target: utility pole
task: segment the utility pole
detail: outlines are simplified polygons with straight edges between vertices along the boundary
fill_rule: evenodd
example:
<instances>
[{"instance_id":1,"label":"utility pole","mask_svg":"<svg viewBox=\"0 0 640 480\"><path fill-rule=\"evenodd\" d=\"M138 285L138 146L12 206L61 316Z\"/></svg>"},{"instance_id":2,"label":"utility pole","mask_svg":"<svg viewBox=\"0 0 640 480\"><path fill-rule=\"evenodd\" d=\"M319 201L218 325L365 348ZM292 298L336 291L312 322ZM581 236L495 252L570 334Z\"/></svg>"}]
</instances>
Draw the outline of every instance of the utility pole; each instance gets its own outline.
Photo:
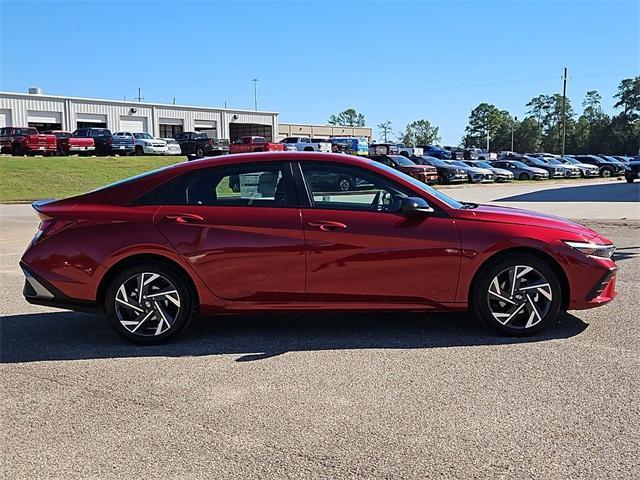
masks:
<instances>
[{"instance_id":1,"label":"utility pole","mask_svg":"<svg viewBox=\"0 0 640 480\"><path fill-rule=\"evenodd\" d=\"M257 93L257 84L258 80L259 79L255 78L251 80L254 84L254 106L256 111L258 110Z\"/></svg>"},{"instance_id":2,"label":"utility pole","mask_svg":"<svg viewBox=\"0 0 640 480\"><path fill-rule=\"evenodd\" d=\"M176 97L173 97L173 105L177 104L176 103Z\"/></svg>"},{"instance_id":3,"label":"utility pole","mask_svg":"<svg viewBox=\"0 0 640 480\"><path fill-rule=\"evenodd\" d=\"M562 109L562 140L561 155L563 156L565 155L566 135L566 100L567 78L567 71L568 71L567 67L564 67L563 84Z\"/></svg>"},{"instance_id":4,"label":"utility pole","mask_svg":"<svg viewBox=\"0 0 640 480\"><path fill-rule=\"evenodd\" d=\"M515 151L514 148L514 125L517 121L517 116L515 116L511 123L511 150L512 152Z\"/></svg>"},{"instance_id":5,"label":"utility pole","mask_svg":"<svg viewBox=\"0 0 640 480\"><path fill-rule=\"evenodd\" d=\"M490 144L490 130L488 126L487 128L486 145L487 154L489 152Z\"/></svg>"},{"instance_id":6,"label":"utility pole","mask_svg":"<svg viewBox=\"0 0 640 480\"><path fill-rule=\"evenodd\" d=\"M139 104L144 98L141 95L141 89L139 86L138 91L138 96L134 98L138 100Z\"/></svg>"}]
</instances>

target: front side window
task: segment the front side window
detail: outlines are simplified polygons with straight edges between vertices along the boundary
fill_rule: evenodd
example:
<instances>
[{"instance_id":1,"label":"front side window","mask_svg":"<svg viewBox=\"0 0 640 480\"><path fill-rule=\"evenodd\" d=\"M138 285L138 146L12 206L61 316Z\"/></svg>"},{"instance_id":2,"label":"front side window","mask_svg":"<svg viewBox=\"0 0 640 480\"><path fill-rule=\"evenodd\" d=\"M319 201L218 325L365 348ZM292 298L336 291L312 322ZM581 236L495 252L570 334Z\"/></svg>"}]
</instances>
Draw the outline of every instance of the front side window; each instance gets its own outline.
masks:
<instances>
[{"instance_id":1,"label":"front side window","mask_svg":"<svg viewBox=\"0 0 640 480\"><path fill-rule=\"evenodd\" d=\"M291 203L290 184L282 164L263 164L261 165L245 165L230 167L222 167L205 171L192 180L186 189L184 202L189 205L214 206L254 206L283 207Z\"/></svg>"},{"instance_id":2,"label":"front side window","mask_svg":"<svg viewBox=\"0 0 640 480\"><path fill-rule=\"evenodd\" d=\"M402 187L393 183L382 177L359 168L332 164L315 164L306 162L301 165L304 178L315 208L349 210L395 212L399 211L400 201L403 197L410 196L410 192Z\"/></svg>"}]
</instances>

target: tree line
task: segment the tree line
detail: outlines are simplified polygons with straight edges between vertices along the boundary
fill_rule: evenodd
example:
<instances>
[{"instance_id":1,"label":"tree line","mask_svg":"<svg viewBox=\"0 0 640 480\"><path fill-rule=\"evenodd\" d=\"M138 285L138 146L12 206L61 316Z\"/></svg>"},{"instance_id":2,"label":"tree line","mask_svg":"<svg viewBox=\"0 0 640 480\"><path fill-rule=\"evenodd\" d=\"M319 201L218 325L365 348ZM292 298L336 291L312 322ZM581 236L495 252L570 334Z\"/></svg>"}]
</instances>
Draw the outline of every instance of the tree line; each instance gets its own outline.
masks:
<instances>
[{"instance_id":1,"label":"tree line","mask_svg":"<svg viewBox=\"0 0 640 480\"><path fill-rule=\"evenodd\" d=\"M576 154L594 153L609 154L638 154L640 149L640 76L622 79L614 96L616 113L611 116L602 111L600 94L595 90L588 91L581 104L582 114L576 114L569 98L563 103L561 94L538 95L525 105L528 109L524 118L520 119L492 104L482 103L472 110L460 145L466 147L485 147L488 134L491 151L511 150L513 141L513 150L520 152L544 151L554 153L561 153L562 140L563 110L566 124L566 152ZM439 143L439 128L423 118L410 123L396 135L397 140L408 145ZM365 126L365 116L351 108L339 114L330 116L329 123L336 125ZM383 141L393 141L394 132L390 120L377 125Z\"/></svg>"}]
</instances>

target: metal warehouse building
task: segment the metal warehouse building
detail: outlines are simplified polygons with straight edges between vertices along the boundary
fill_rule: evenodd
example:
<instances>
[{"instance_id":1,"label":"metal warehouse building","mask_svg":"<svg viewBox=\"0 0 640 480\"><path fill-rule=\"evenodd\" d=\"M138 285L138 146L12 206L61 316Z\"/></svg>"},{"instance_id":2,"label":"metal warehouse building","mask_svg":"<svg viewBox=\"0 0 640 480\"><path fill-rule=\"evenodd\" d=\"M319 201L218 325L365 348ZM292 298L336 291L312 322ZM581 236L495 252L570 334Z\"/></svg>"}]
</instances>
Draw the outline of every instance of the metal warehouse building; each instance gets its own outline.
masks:
<instances>
[{"instance_id":1,"label":"metal warehouse building","mask_svg":"<svg viewBox=\"0 0 640 480\"><path fill-rule=\"evenodd\" d=\"M39 89L31 89L29 94L0 92L0 127L9 126L32 126L44 131L48 129L72 131L78 128L95 127L108 128L112 131L148 132L155 137L171 137L183 131L205 131L213 138L226 138L233 141L241 136L250 135L264 136L269 140L276 140L278 132L278 114L274 112L258 111L162 104L69 97L39 94Z\"/></svg>"},{"instance_id":2,"label":"metal warehouse building","mask_svg":"<svg viewBox=\"0 0 640 480\"><path fill-rule=\"evenodd\" d=\"M156 137L169 138L183 131L206 131L211 138L224 138L233 141L244 135L263 136L272 142L291 136L308 136L322 138L334 136L357 136L372 139L372 129L363 127L299 124L278 124L278 112L246 110L126 101L71 97L41 94L40 89L34 88L25 93L0 92L0 127L11 126L29 126L44 130L58 130L73 131L78 128L97 127L118 131L147 132Z\"/></svg>"}]
</instances>

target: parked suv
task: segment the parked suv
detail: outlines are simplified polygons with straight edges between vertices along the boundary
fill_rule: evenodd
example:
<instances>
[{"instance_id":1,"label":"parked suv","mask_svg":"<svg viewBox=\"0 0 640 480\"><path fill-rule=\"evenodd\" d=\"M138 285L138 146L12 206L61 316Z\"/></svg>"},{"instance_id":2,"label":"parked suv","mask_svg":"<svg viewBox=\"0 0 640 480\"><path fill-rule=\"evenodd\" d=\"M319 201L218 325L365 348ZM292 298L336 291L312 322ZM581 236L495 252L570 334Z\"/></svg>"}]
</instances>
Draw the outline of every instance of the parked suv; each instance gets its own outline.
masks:
<instances>
[{"instance_id":1,"label":"parked suv","mask_svg":"<svg viewBox=\"0 0 640 480\"><path fill-rule=\"evenodd\" d=\"M461 183L467 182L468 178L466 171L463 169L447 163L443 160L434 157L426 156L416 157L412 159L415 162L424 165L431 165L437 169L438 177L438 182L442 184Z\"/></svg>"},{"instance_id":2,"label":"parked suv","mask_svg":"<svg viewBox=\"0 0 640 480\"><path fill-rule=\"evenodd\" d=\"M391 167L423 182L429 184L437 183L438 179L437 169L430 165L419 165L410 159L402 155L370 155L368 158Z\"/></svg>"},{"instance_id":3,"label":"parked suv","mask_svg":"<svg viewBox=\"0 0 640 480\"><path fill-rule=\"evenodd\" d=\"M626 165L625 170L625 178L628 183L633 183L635 179L640 179L640 160L632 160Z\"/></svg>"},{"instance_id":4,"label":"parked suv","mask_svg":"<svg viewBox=\"0 0 640 480\"><path fill-rule=\"evenodd\" d=\"M129 155L135 153L135 144L136 140L132 132L115 132L113 134L112 149L112 153L120 155Z\"/></svg>"},{"instance_id":5,"label":"parked suv","mask_svg":"<svg viewBox=\"0 0 640 480\"><path fill-rule=\"evenodd\" d=\"M79 138L92 138L94 142L96 155L110 155L112 148L112 144L113 138L110 130L103 128L81 128L73 132L73 136Z\"/></svg>"},{"instance_id":6,"label":"parked suv","mask_svg":"<svg viewBox=\"0 0 640 480\"><path fill-rule=\"evenodd\" d=\"M294 146L296 150L301 151L312 151L331 152L331 143L326 140L317 139L313 139L309 137L287 137L281 141L282 144Z\"/></svg>"},{"instance_id":7,"label":"parked suv","mask_svg":"<svg viewBox=\"0 0 640 480\"><path fill-rule=\"evenodd\" d=\"M583 178L596 177L598 176L600 172L598 167L594 165L583 163L576 159L571 156L566 156L560 157L557 160L566 165L571 165L579 168L580 174Z\"/></svg>"},{"instance_id":8,"label":"parked suv","mask_svg":"<svg viewBox=\"0 0 640 480\"><path fill-rule=\"evenodd\" d=\"M39 153L45 155L51 155L56 152L57 144L56 137L53 135L39 134L36 128L30 127L5 127L0 130L0 153L11 153L12 155L19 156Z\"/></svg>"},{"instance_id":9,"label":"parked suv","mask_svg":"<svg viewBox=\"0 0 640 480\"><path fill-rule=\"evenodd\" d=\"M566 169L562 166L551 165L551 164L540 158L528 156L524 155L521 159L520 158L521 162L531 167L542 169L548 172L550 178L565 178L566 174Z\"/></svg>"},{"instance_id":10,"label":"parked suv","mask_svg":"<svg viewBox=\"0 0 640 480\"><path fill-rule=\"evenodd\" d=\"M624 174L624 168L607 160L602 158L595 155L574 155L573 157L580 162L597 166L599 169L599 173L601 177L608 177L620 175Z\"/></svg>"}]
</instances>

